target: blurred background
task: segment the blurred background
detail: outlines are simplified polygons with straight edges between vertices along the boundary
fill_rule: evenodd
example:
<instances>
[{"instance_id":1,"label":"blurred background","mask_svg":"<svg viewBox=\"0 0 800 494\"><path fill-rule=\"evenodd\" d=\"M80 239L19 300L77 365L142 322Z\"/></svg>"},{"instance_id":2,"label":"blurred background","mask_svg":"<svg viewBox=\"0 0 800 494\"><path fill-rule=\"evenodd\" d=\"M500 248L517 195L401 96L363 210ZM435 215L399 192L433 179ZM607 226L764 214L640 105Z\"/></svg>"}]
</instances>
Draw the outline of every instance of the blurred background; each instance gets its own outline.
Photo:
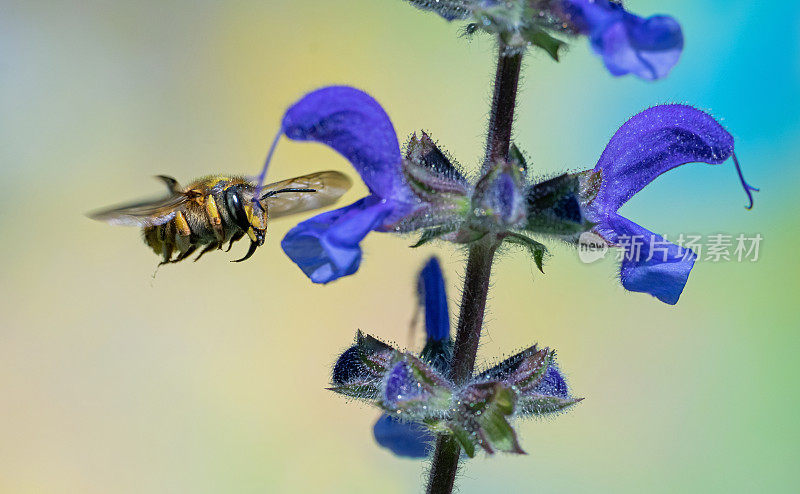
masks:
<instances>
[{"instance_id":1,"label":"blurred background","mask_svg":"<svg viewBox=\"0 0 800 494\"><path fill-rule=\"evenodd\" d=\"M213 172L257 174L284 109L307 91L328 84L350 84L369 91L386 107L401 138L425 128L466 168L474 170L481 160L495 54L490 38L458 38L459 26L420 12L401 1L28 1L4 0L0 3L0 220L0 260L0 493L414 492L425 481L426 463L396 458L373 442L371 428L379 413L326 392L331 365L360 329L403 346L420 345L421 335L409 336L416 272L431 253L443 260L455 318L465 254L447 244L408 250L413 238L374 234L365 241L361 271L327 286L313 286L279 249L279 240L300 218L274 221L265 246L247 263L230 264L247 246L155 271L158 258L141 242L139 230L96 223L83 216L88 210L162 192L152 175L169 173L183 182ZM479 360L487 364L537 341L556 349L574 393L587 399L567 415L518 425L525 456L480 457L465 463L459 482L462 493L501 489L510 492L795 492L800 436L798 262L794 247L800 239L796 192L800 169L800 8L794 2L731 0L664 2L629 0L628 9L640 14L669 13L681 21L687 41L683 57L668 79L655 83L609 76L583 39L576 41L558 65L538 51L526 56L514 136L541 176L593 166L614 130L636 111L661 102L688 102L717 116L736 138L736 149L747 178L762 189L751 212L732 166L688 165L661 177L623 208L624 215L659 233L763 235L758 262L698 262L678 306L667 306L646 295L627 293L618 285L614 258L586 266L569 247L551 244L553 255L542 276L522 252L510 251L497 260ZM269 171L273 181L326 168L354 174L344 159L323 146L282 141ZM361 183L342 200L344 205L365 194Z\"/></svg>"}]
</instances>

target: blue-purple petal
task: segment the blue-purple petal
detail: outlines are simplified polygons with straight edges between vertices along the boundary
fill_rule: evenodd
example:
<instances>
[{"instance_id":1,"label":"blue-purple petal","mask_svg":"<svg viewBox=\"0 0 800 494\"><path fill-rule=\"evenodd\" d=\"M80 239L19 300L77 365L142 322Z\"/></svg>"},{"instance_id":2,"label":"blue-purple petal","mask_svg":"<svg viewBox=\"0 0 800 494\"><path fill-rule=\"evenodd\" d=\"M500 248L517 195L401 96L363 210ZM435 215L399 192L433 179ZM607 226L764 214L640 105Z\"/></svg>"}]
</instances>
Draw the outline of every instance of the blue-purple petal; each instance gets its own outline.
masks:
<instances>
[{"instance_id":1,"label":"blue-purple petal","mask_svg":"<svg viewBox=\"0 0 800 494\"><path fill-rule=\"evenodd\" d=\"M406 362L402 361L396 364L387 374L383 398L384 404L391 407L396 407L400 405L404 402L421 398L423 393L418 385L419 384L410 367Z\"/></svg>"},{"instance_id":2,"label":"blue-purple petal","mask_svg":"<svg viewBox=\"0 0 800 494\"><path fill-rule=\"evenodd\" d=\"M704 112L686 105L660 105L648 109L632 117L614 134L594 169L601 172L602 184L590 208L595 215L611 214L662 173L686 163L701 162L718 165L730 157L734 149L734 138L712 117Z\"/></svg>"},{"instance_id":3,"label":"blue-purple petal","mask_svg":"<svg viewBox=\"0 0 800 494\"><path fill-rule=\"evenodd\" d=\"M450 338L450 326L448 304L445 284L441 268L437 259L433 256L421 270L418 284L421 294L424 298L425 326L428 340L442 341Z\"/></svg>"},{"instance_id":4,"label":"blue-purple petal","mask_svg":"<svg viewBox=\"0 0 800 494\"><path fill-rule=\"evenodd\" d=\"M328 145L344 156L354 167L372 193L386 199L410 202L411 194L403 179L400 166L401 154L394 127L380 104L364 91L342 85L323 88L309 93L287 110L284 116L282 126L285 135L293 140L314 141Z\"/></svg>"},{"instance_id":5,"label":"blue-purple petal","mask_svg":"<svg viewBox=\"0 0 800 494\"><path fill-rule=\"evenodd\" d=\"M686 283L697 256L689 249L681 247L621 216L615 214L608 217L595 227L596 231L608 241L624 248L624 256L621 264L620 277L623 287L630 291L648 293L663 302L672 305L677 303Z\"/></svg>"},{"instance_id":6,"label":"blue-purple petal","mask_svg":"<svg viewBox=\"0 0 800 494\"><path fill-rule=\"evenodd\" d=\"M533 393L562 398L569 398L569 392L567 383L556 364L550 364L545 374L545 375L532 391Z\"/></svg>"},{"instance_id":7,"label":"blue-purple petal","mask_svg":"<svg viewBox=\"0 0 800 494\"><path fill-rule=\"evenodd\" d=\"M397 456L412 458L423 458L427 457L432 448L433 443L435 439L432 433L423 425L412 422L404 422L388 415L382 415L373 427L373 433L376 441L380 445L390 450Z\"/></svg>"},{"instance_id":8,"label":"blue-purple petal","mask_svg":"<svg viewBox=\"0 0 800 494\"><path fill-rule=\"evenodd\" d=\"M394 210L393 204L375 196L368 196L348 206L318 215L299 224L290 230L280 244L284 251L314 283L326 283L354 273L358 269L362 255L359 243L369 232L381 227L384 221Z\"/></svg>"},{"instance_id":9,"label":"blue-purple petal","mask_svg":"<svg viewBox=\"0 0 800 494\"><path fill-rule=\"evenodd\" d=\"M683 48L683 37L680 25L671 17L660 15L643 18L625 11L620 4L606 0L561 0L560 7L568 22L579 32L588 36L593 50L602 57L607 69L616 76L632 73L643 79L652 80L665 77L678 60Z\"/></svg>"}]
</instances>

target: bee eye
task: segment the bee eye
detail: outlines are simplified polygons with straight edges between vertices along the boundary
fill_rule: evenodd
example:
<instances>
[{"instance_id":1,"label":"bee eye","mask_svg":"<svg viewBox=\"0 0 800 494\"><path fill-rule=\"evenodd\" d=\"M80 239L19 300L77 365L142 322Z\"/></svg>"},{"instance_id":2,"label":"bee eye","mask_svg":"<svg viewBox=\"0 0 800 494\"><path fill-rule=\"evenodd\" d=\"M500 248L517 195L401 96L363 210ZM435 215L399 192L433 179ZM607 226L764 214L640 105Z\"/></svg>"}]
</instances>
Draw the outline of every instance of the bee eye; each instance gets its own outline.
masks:
<instances>
[{"instance_id":1,"label":"bee eye","mask_svg":"<svg viewBox=\"0 0 800 494\"><path fill-rule=\"evenodd\" d=\"M250 226L246 213L244 209L242 200L237 187L232 187L225 190L225 201L228 213L232 218L235 224L243 230L247 231Z\"/></svg>"}]
</instances>

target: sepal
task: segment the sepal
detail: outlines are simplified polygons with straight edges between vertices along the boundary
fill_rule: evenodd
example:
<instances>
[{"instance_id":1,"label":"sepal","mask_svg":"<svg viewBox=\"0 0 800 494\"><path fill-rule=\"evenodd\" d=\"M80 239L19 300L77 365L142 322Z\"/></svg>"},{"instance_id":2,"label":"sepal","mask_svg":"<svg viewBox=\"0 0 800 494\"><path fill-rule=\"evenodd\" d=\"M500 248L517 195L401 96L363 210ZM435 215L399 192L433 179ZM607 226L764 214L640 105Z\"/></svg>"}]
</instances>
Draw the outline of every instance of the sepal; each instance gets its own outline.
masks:
<instances>
[{"instance_id":1,"label":"sepal","mask_svg":"<svg viewBox=\"0 0 800 494\"><path fill-rule=\"evenodd\" d=\"M541 415L545 415L562 411L583 400L583 398L564 397L535 394L521 396L518 403L517 412L520 416Z\"/></svg>"},{"instance_id":2,"label":"sepal","mask_svg":"<svg viewBox=\"0 0 800 494\"><path fill-rule=\"evenodd\" d=\"M468 456L474 457L476 446L481 446L489 455L497 451L521 454L525 454L518 442L516 433L506 418L514 414L518 396L513 389L504 383L495 381L467 385L458 395L458 408L455 416L450 426L454 436L462 446Z\"/></svg>"},{"instance_id":3,"label":"sepal","mask_svg":"<svg viewBox=\"0 0 800 494\"><path fill-rule=\"evenodd\" d=\"M437 417L441 409L446 408L452 396L452 388L450 382L440 375L436 369L411 354L396 352L394 358L394 366L386 373L383 383L380 401L380 406L387 412L407 415L413 419L421 420L430 416Z\"/></svg>"},{"instance_id":4,"label":"sepal","mask_svg":"<svg viewBox=\"0 0 800 494\"><path fill-rule=\"evenodd\" d=\"M433 140L425 131L421 131L421 137L418 137L416 133L412 135L406 147L405 160L418 164L427 168L437 175L451 182L455 182L465 187L460 187L454 184L450 186L458 190L466 190L468 182L463 173L452 161L437 145Z\"/></svg>"},{"instance_id":5,"label":"sepal","mask_svg":"<svg viewBox=\"0 0 800 494\"><path fill-rule=\"evenodd\" d=\"M564 174L530 186L526 192L527 216L524 229L533 232L568 237L590 230L594 224L587 219L583 207L586 197L582 192L582 180L583 174Z\"/></svg>"},{"instance_id":6,"label":"sepal","mask_svg":"<svg viewBox=\"0 0 800 494\"><path fill-rule=\"evenodd\" d=\"M451 364L453 349L453 341L449 338L442 340L434 340L429 338L420 355L423 360L431 365L443 374L449 371Z\"/></svg>"},{"instance_id":7,"label":"sepal","mask_svg":"<svg viewBox=\"0 0 800 494\"><path fill-rule=\"evenodd\" d=\"M374 338L359 331L356 337L356 344L347 349L337 360L333 370L332 380L333 386L329 390L357 399L368 400L374 400L380 396L382 380L390 368L396 352L392 347Z\"/></svg>"},{"instance_id":8,"label":"sepal","mask_svg":"<svg viewBox=\"0 0 800 494\"><path fill-rule=\"evenodd\" d=\"M417 248L430 242L437 239L443 239L443 237L454 232L456 228L450 225L443 225L429 228L423 230L418 241L410 246L412 248Z\"/></svg>"},{"instance_id":9,"label":"sepal","mask_svg":"<svg viewBox=\"0 0 800 494\"><path fill-rule=\"evenodd\" d=\"M537 386L541 381L553 361L554 353L548 348L539 349L536 344L502 362L479 377L484 375L501 380L521 393L525 392Z\"/></svg>"},{"instance_id":10,"label":"sepal","mask_svg":"<svg viewBox=\"0 0 800 494\"><path fill-rule=\"evenodd\" d=\"M436 145L426 132L422 132L419 138L415 132L407 145L405 157L402 161L402 169L405 179L412 191L422 203L429 204L434 207L436 211L461 210L468 206L468 198L471 187L461 172L451 161Z\"/></svg>"},{"instance_id":11,"label":"sepal","mask_svg":"<svg viewBox=\"0 0 800 494\"><path fill-rule=\"evenodd\" d=\"M521 416L542 415L561 411L579 402L584 398L573 398L569 393L567 385L561 372L554 362L555 358L554 352L548 348L540 349L534 345L476 376L475 381L483 380L488 382L499 381L512 388L517 393L518 399L515 413Z\"/></svg>"},{"instance_id":12,"label":"sepal","mask_svg":"<svg viewBox=\"0 0 800 494\"><path fill-rule=\"evenodd\" d=\"M471 10L468 6L469 2L462 0L406 0L419 9L429 11L436 13L446 20L450 21L469 18Z\"/></svg>"}]
</instances>

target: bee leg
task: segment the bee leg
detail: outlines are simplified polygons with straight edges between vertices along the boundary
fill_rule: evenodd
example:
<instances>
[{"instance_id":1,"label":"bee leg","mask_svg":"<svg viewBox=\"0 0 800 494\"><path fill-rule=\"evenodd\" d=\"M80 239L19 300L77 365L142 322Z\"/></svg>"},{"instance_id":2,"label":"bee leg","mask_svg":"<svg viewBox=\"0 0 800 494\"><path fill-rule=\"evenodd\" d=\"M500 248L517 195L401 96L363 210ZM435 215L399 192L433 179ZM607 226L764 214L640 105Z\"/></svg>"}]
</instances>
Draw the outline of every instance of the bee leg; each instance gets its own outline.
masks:
<instances>
[{"instance_id":1,"label":"bee leg","mask_svg":"<svg viewBox=\"0 0 800 494\"><path fill-rule=\"evenodd\" d=\"M185 259L195 252L197 248L198 247L194 245L190 245L188 249L180 254L177 258L170 262L175 263L176 263L181 261Z\"/></svg>"},{"instance_id":2,"label":"bee leg","mask_svg":"<svg viewBox=\"0 0 800 494\"><path fill-rule=\"evenodd\" d=\"M207 217L212 227L212 229L217 240L220 243L224 241L224 232L222 224L222 220L215 201L213 195L208 195L205 201L205 209Z\"/></svg>"},{"instance_id":3,"label":"bee leg","mask_svg":"<svg viewBox=\"0 0 800 494\"><path fill-rule=\"evenodd\" d=\"M185 253L196 249L196 246L194 249L191 243L189 237L185 237L180 235L176 235L175 240L176 245L179 252L179 258L181 259L185 258Z\"/></svg>"},{"instance_id":4,"label":"bee leg","mask_svg":"<svg viewBox=\"0 0 800 494\"><path fill-rule=\"evenodd\" d=\"M250 258L256 250L257 249L259 245L257 242L252 242L251 240L251 243L247 253L246 252L245 256L240 259L236 260L232 260L231 262L241 262L246 260Z\"/></svg>"},{"instance_id":5,"label":"bee leg","mask_svg":"<svg viewBox=\"0 0 800 494\"><path fill-rule=\"evenodd\" d=\"M175 222L176 232L174 238L176 246L180 253L178 257L174 262L180 261L186 257L185 254L192 247L191 240L191 230L182 212L178 211L173 221Z\"/></svg>"},{"instance_id":6,"label":"bee leg","mask_svg":"<svg viewBox=\"0 0 800 494\"><path fill-rule=\"evenodd\" d=\"M191 230L187 221L185 217L181 211L177 211L175 216L173 220L175 224L178 234L185 237L189 237L191 234Z\"/></svg>"},{"instance_id":7,"label":"bee leg","mask_svg":"<svg viewBox=\"0 0 800 494\"><path fill-rule=\"evenodd\" d=\"M244 236L244 232L240 231L236 232L231 238L227 248L225 251L228 252L231 250L233 243L239 240Z\"/></svg>"},{"instance_id":8,"label":"bee leg","mask_svg":"<svg viewBox=\"0 0 800 494\"><path fill-rule=\"evenodd\" d=\"M163 259L160 264L165 264L169 263L173 253L175 244L175 226L173 221L170 221L160 226L159 232L159 236L162 240L162 255Z\"/></svg>"},{"instance_id":9,"label":"bee leg","mask_svg":"<svg viewBox=\"0 0 800 494\"><path fill-rule=\"evenodd\" d=\"M202 256L208 252L209 252L218 248L219 244L215 243L210 243L212 244L207 245L194 260L194 262L197 262Z\"/></svg>"}]
</instances>

